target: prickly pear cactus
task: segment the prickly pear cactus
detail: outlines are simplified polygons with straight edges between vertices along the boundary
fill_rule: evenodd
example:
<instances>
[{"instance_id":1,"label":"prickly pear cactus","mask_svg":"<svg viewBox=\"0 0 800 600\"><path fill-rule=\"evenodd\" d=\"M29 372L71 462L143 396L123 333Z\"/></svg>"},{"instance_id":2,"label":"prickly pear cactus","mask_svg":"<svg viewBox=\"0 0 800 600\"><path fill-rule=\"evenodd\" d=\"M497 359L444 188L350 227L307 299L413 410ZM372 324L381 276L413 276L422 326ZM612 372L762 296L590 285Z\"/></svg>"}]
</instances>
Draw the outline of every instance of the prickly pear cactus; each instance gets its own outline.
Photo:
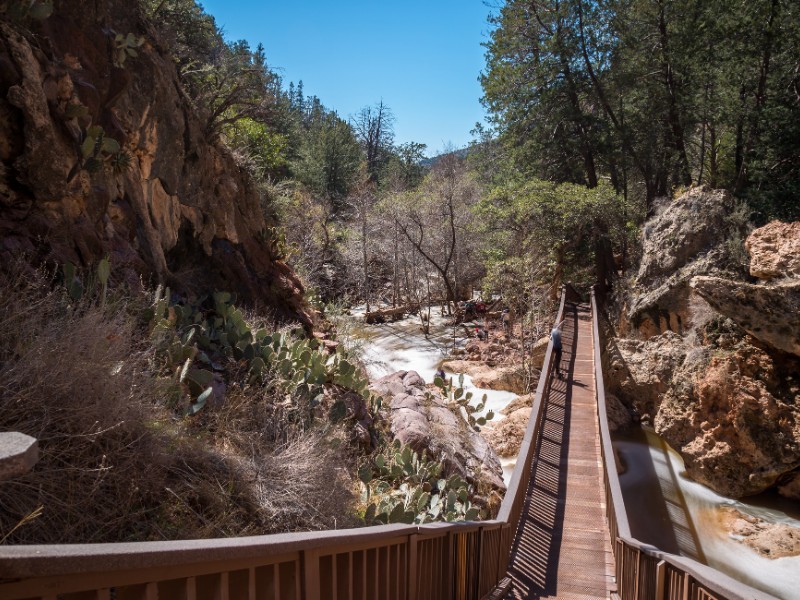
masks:
<instances>
[{"instance_id":1,"label":"prickly pear cactus","mask_svg":"<svg viewBox=\"0 0 800 600\"><path fill-rule=\"evenodd\" d=\"M472 505L469 499L471 490L467 482L457 475L442 478L442 464L419 455L408 446L403 446L396 439L393 444L365 462L358 471L362 486L362 501L365 506L363 518L366 524L411 523L421 524L426 522L476 520L481 516L479 508Z\"/></svg>"}]
</instances>

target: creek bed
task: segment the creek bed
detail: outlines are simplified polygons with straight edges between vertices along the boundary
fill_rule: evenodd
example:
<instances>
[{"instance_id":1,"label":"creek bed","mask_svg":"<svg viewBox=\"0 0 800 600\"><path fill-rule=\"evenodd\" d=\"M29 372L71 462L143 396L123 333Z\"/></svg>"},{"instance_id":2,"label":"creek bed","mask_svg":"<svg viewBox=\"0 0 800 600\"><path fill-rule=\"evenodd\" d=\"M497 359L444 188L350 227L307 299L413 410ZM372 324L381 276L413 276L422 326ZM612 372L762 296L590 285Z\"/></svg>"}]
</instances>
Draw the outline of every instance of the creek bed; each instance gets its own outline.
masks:
<instances>
[{"instance_id":1,"label":"creek bed","mask_svg":"<svg viewBox=\"0 0 800 600\"><path fill-rule=\"evenodd\" d=\"M446 324L447 318L432 312L429 336L425 336L421 329L421 323L419 317L410 317L396 322L368 325L363 323L364 307L357 307L350 313L361 321L353 332L362 342L361 355L366 366L371 380L399 371L415 371L427 382L433 382L436 371L444 360L448 359L453 348L463 348L468 340L463 326L452 327ZM464 390L473 392L473 401L478 402L486 393L487 401L482 414L486 414L491 409L494 413L493 423L506 417L499 412L518 396L512 392L475 388L470 377L464 375ZM509 485L516 457L501 458L504 482ZM447 373L455 377L459 374Z\"/></svg>"}]
</instances>

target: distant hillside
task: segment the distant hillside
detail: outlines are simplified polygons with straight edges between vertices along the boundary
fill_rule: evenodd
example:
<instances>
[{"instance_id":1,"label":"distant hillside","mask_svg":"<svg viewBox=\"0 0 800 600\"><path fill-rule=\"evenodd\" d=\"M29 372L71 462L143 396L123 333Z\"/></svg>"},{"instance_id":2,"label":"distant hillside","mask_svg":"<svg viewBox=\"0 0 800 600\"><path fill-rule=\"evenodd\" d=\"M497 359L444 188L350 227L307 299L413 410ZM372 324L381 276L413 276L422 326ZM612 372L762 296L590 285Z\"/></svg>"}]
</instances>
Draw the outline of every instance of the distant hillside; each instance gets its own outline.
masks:
<instances>
[{"instance_id":1,"label":"distant hillside","mask_svg":"<svg viewBox=\"0 0 800 600\"><path fill-rule=\"evenodd\" d=\"M454 151L441 154L430 158L426 158L420 161L421 165L427 168L432 168L438 162L445 157L454 155L462 159L466 158L475 148L474 145L466 148L460 149Z\"/></svg>"}]
</instances>

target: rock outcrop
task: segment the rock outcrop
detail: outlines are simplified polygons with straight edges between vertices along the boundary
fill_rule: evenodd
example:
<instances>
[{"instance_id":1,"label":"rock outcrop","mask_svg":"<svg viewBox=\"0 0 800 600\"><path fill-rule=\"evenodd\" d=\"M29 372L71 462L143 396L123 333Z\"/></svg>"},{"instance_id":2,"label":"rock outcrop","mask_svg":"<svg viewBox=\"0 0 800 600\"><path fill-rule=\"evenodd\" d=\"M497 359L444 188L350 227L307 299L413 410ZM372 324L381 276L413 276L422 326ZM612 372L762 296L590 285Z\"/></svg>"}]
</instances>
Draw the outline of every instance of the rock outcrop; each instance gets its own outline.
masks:
<instances>
[{"instance_id":1,"label":"rock outcrop","mask_svg":"<svg viewBox=\"0 0 800 600\"><path fill-rule=\"evenodd\" d=\"M757 285L715 277L694 277L690 286L705 299L719 313L729 318L758 340L778 350L800 356L800 278L781 285Z\"/></svg>"},{"instance_id":2,"label":"rock outcrop","mask_svg":"<svg viewBox=\"0 0 800 600\"><path fill-rule=\"evenodd\" d=\"M32 259L89 266L110 255L113 279L134 282L143 276L149 283L162 282L183 293L222 289L236 292L242 301L267 304L278 317L311 324L303 303L301 283L275 252L270 223L262 211L260 191L225 148L208 137L195 105L186 97L171 57L137 2L109 1L93 3L56 2L54 14L46 20L15 25L0 21L0 256L2 260L26 252ZM144 37L144 43L120 66L115 64L114 32ZM109 143L96 161L81 150L91 126Z\"/></svg>"},{"instance_id":3,"label":"rock outcrop","mask_svg":"<svg viewBox=\"0 0 800 600\"><path fill-rule=\"evenodd\" d=\"M775 485L783 475L800 467L800 407L785 394L778 377L775 361L764 351L752 345L752 340L745 337L731 350L714 349L707 360L687 361L672 379L670 390L665 394L655 421L656 431L681 452L689 474L696 480L727 496L740 497L758 493Z\"/></svg>"},{"instance_id":4,"label":"rock outcrop","mask_svg":"<svg viewBox=\"0 0 800 600\"><path fill-rule=\"evenodd\" d=\"M642 265L628 301L630 322L622 324L621 331L634 333L639 339L611 338L604 359L608 387L632 413L637 414L683 456L688 475L726 496L743 497L774 487L788 497L797 497L800 477L800 282L796 276L797 224L772 224L753 232L746 242L755 266L751 273L764 275L770 281L758 284L745 281L746 273L736 273L726 255L737 250L724 237L734 226L724 220L731 205L727 195L702 189L689 192L669 205L645 227Z\"/></svg>"},{"instance_id":5,"label":"rock outcrop","mask_svg":"<svg viewBox=\"0 0 800 600\"><path fill-rule=\"evenodd\" d=\"M726 271L723 267L729 251L725 244L733 226L726 220L735 202L727 192L700 187L691 190L662 208L659 215L650 220L644 227L643 255L634 285L636 293L631 296L623 329L634 328L647 337L669 330L680 333L687 329L689 290L689 281L696 275L717 275Z\"/></svg>"},{"instance_id":6,"label":"rock outcrop","mask_svg":"<svg viewBox=\"0 0 800 600\"><path fill-rule=\"evenodd\" d=\"M457 407L448 407L435 388L429 388L415 371L400 371L384 377L373 383L371 389L384 398L384 416L390 424L392 436L419 453L425 453L442 461L446 474L458 474L476 487L478 493L485 496L493 492L505 492L505 487L502 477L502 468L496 454L481 435L470 428Z\"/></svg>"}]
</instances>

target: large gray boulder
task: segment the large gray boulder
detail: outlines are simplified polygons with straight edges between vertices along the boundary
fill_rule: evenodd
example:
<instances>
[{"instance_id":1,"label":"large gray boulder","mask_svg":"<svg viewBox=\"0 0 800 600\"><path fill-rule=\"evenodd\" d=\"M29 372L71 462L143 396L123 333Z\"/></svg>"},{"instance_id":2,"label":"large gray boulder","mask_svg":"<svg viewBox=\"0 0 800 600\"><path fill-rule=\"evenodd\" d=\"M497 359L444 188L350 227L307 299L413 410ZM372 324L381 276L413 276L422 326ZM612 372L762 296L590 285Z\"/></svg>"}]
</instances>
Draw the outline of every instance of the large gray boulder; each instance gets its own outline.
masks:
<instances>
[{"instance_id":1,"label":"large gray boulder","mask_svg":"<svg viewBox=\"0 0 800 600\"><path fill-rule=\"evenodd\" d=\"M446 475L457 474L473 485L479 494L488 495L491 491L505 492L505 485L502 478L502 467L496 454L480 434L470 428L457 407L449 407L436 388L428 387L416 371L399 371L381 378L372 384L371 389L384 398L383 414L390 424L392 436L419 453L423 453L442 461Z\"/></svg>"},{"instance_id":2,"label":"large gray boulder","mask_svg":"<svg viewBox=\"0 0 800 600\"><path fill-rule=\"evenodd\" d=\"M707 301L717 311L732 320L756 339L778 350L800 356L800 279L777 285L757 285L714 277L694 277L690 286Z\"/></svg>"}]
</instances>

